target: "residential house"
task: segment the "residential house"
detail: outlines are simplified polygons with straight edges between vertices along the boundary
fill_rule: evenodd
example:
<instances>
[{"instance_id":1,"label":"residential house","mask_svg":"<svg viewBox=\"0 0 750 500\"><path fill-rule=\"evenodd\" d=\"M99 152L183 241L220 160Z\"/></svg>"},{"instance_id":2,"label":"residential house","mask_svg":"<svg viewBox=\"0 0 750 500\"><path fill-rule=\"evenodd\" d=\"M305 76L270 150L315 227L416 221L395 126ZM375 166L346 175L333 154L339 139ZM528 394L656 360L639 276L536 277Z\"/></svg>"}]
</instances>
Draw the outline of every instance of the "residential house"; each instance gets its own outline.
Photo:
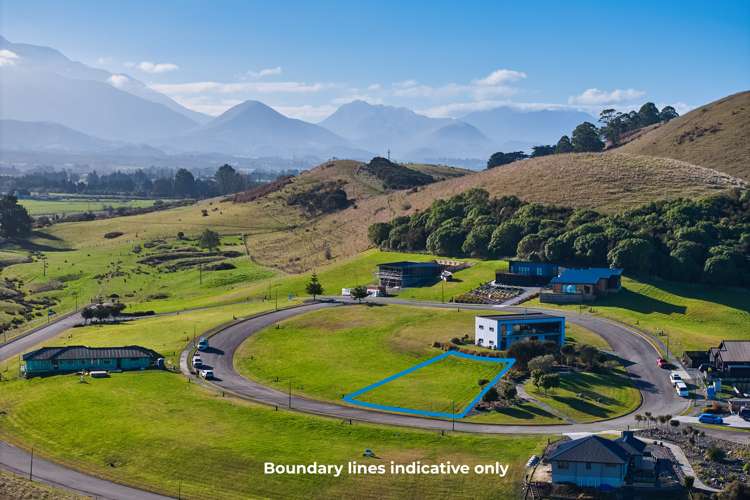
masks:
<instances>
[{"instance_id":1,"label":"residential house","mask_svg":"<svg viewBox=\"0 0 750 500\"><path fill-rule=\"evenodd\" d=\"M475 317L475 344L487 348L504 350L509 348L513 343L524 340L553 341L562 346L565 340L565 317L557 316L533 312L534 313L516 314L481 315Z\"/></svg>"},{"instance_id":2,"label":"residential house","mask_svg":"<svg viewBox=\"0 0 750 500\"><path fill-rule=\"evenodd\" d=\"M537 262L513 260L509 260L509 268L507 272L501 271L496 271L495 283L498 284L514 286L544 286L548 284L552 278L558 275L559 270L559 266L553 263Z\"/></svg>"},{"instance_id":3,"label":"residential house","mask_svg":"<svg viewBox=\"0 0 750 500\"><path fill-rule=\"evenodd\" d=\"M733 379L750 379L750 341L746 340L723 340L718 347L712 348L708 351L709 364L713 371L712 375Z\"/></svg>"},{"instance_id":4,"label":"residential house","mask_svg":"<svg viewBox=\"0 0 750 500\"><path fill-rule=\"evenodd\" d=\"M540 295L540 301L547 303L578 303L592 301L601 296L620 291L621 287L621 277L623 270L616 268L566 268L550 281L550 288L542 291Z\"/></svg>"},{"instance_id":5,"label":"residential house","mask_svg":"<svg viewBox=\"0 0 750 500\"><path fill-rule=\"evenodd\" d=\"M387 288L403 288L416 287L434 284L440 280L441 273L444 267L436 262L417 262L401 261L397 262L378 264L377 276L380 286Z\"/></svg>"},{"instance_id":6,"label":"residential house","mask_svg":"<svg viewBox=\"0 0 750 500\"><path fill-rule=\"evenodd\" d=\"M84 346L68 346L64 347L44 347L27 353L22 356L23 363L22 372L28 377L45 374L67 373L81 371L102 370L106 371L119 370L141 370L151 367L161 356L153 350L138 346L112 347L93 348Z\"/></svg>"}]
</instances>

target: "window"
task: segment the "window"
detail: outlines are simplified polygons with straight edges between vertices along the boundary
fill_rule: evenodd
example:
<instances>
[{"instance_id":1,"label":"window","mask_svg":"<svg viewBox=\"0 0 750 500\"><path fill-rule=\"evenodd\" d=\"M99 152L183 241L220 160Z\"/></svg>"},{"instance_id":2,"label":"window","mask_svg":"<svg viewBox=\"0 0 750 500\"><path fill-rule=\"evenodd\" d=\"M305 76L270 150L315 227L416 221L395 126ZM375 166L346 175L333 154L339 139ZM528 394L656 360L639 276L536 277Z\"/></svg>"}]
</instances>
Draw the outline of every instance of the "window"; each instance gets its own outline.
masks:
<instances>
[{"instance_id":1,"label":"window","mask_svg":"<svg viewBox=\"0 0 750 500\"><path fill-rule=\"evenodd\" d=\"M613 468L617 466L614 464L607 463L606 466L608 468Z\"/></svg>"},{"instance_id":2,"label":"window","mask_svg":"<svg viewBox=\"0 0 750 500\"><path fill-rule=\"evenodd\" d=\"M593 465L589 462L586 462L586 470L591 470L592 466Z\"/></svg>"},{"instance_id":3,"label":"window","mask_svg":"<svg viewBox=\"0 0 750 500\"><path fill-rule=\"evenodd\" d=\"M569 463L565 461L560 461L557 463L558 469L565 470L569 469Z\"/></svg>"},{"instance_id":4,"label":"window","mask_svg":"<svg viewBox=\"0 0 750 500\"><path fill-rule=\"evenodd\" d=\"M484 330L484 325L479 325L479 327L477 327L481 330Z\"/></svg>"},{"instance_id":5,"label":"window","mask_svg":"<svg viewBox=\"0 0 750 500\"><path fill-rule=\"evenodd\" d=\"M489 331L492 332L496 331L495 330L495 328L493 327L489 327Z\"/></svg>"}]
</instances>

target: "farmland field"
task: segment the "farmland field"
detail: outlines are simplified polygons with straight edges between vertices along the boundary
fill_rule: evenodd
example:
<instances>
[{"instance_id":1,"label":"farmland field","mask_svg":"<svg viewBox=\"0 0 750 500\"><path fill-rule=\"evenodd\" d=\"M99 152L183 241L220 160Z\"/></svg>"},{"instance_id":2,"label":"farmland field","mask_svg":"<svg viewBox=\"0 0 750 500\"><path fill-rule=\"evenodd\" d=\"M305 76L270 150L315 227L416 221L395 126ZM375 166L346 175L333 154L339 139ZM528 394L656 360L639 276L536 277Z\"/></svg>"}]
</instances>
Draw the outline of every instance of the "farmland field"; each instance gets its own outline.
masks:
<instances>
[{"instance_id":1,"label":"farmland field","mask_svg":"<svg viewBox=\"0 0 750 500\"><path fill-rule=\"evenodd\" d=\"M68 215L76 213L93 212L98 212L105 211L109 207L116 209L121 207L128 208L141 208L153 206L155 201L154 199L131 199L96 197L62 197L50 199L22 199L18 202L26 208L30 215L34 216L47 215Z\"/></svg>"}]
</instances>

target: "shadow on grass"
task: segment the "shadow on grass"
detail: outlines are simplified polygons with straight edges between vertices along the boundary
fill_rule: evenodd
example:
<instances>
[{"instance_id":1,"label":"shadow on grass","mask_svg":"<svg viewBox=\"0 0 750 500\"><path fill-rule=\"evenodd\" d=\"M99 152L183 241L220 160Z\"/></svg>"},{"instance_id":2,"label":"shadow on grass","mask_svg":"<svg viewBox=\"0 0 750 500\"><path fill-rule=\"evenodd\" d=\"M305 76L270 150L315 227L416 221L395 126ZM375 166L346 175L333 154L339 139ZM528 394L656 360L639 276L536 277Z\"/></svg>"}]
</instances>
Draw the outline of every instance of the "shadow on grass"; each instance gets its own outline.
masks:
<instances>
[{"instance_id":1,"label":"shadow on grass","mask_svg":"<svg viewBox=\"0 0 750 500\"><path fill-rule=\"evenodd\" d=\"M704 285L657 280L645 281L645 283L661 289L674 295L696 300L702 300L719 304L747 312L750 312L750 301L747 300L747 295L750 291L746 288L734 287L726 287L711 285Z\"/></svg>"},{"instance_id":2,"label":"shadow on grass","mask_svg":"<svg viewBox=\"0 0 750 500\"><path fill-rule=\"evenodd\" d=\"M637 293L624 287L620 292L601 298L595 305L595 307L619 307L643 314L647 314L658 313L667 315L674 314L685 314L687 307L673 304L641 294Z\"/></svg>"},{"instance_id":3,"label":"shadow on grass","mask_svg":"<svg viewBox=\"0 0 750 500\"><path fill-rule=\"evenodd\" d=\"M506 408L496 409L495 412L520 420L531 420L537 417L554 419L558 420L558 417L542 409L532 405L526 404L519 404L515 406Z\"/></svg>"},{"instance_id":4,"label":"shadow on grass","mask_svg":"<svg viewBox=\"0 0 750 500\"><path fill-rule=\"evenodd\" d=\"M33 231L28 238L15 238L7 240L0 244L0 248L5 249L19 249L27 251L48 252L58 252L71 251L72 249L65 245L62 239L53 235L39 231ZM57 242L57 245L52 244Z\"/></svg>"}]
</instances>

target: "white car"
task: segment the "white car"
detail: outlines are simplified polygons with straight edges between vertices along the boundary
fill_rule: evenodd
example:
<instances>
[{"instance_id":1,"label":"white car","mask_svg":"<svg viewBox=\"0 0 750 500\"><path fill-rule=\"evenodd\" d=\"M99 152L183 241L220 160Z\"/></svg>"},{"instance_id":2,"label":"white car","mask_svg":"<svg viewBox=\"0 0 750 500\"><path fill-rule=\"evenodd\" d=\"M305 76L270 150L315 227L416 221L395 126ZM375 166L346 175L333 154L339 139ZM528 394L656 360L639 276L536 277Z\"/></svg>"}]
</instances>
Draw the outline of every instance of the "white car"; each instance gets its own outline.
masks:
<instances>
[{"instance_id":1,"label":"white car","mask_svg":"<svg viewBox=\"0 0 750 500\"><path fill-rule=\"evenodd\" d=\"M669 376L670 380L673 385L678 382L679 382L683 381L679 373L674 371L672 372L671 372Z\"/></svg>"},{"instance_id":2,"label":"white car","mask_svg":"<svg viewBox=\"0 0 750 500\"><path fill-rule=\"evenodd\" d=\"M199 371L200 375L200 376L207 380L209 380L214 378L214 374L213 370L209 369L204 369Z\"/></svg>"},{"instance_id":3,"label":"white car","mask_svg":"<svg viewBox=\"0 0 750 500\"><path fill-rule=\"evenodd\" d=\"M201 356L194 356L192 359L192 363L195 368L198 368L202 366L203 365L202 360L200 357Z\"/></svg>"}]
</instances>

